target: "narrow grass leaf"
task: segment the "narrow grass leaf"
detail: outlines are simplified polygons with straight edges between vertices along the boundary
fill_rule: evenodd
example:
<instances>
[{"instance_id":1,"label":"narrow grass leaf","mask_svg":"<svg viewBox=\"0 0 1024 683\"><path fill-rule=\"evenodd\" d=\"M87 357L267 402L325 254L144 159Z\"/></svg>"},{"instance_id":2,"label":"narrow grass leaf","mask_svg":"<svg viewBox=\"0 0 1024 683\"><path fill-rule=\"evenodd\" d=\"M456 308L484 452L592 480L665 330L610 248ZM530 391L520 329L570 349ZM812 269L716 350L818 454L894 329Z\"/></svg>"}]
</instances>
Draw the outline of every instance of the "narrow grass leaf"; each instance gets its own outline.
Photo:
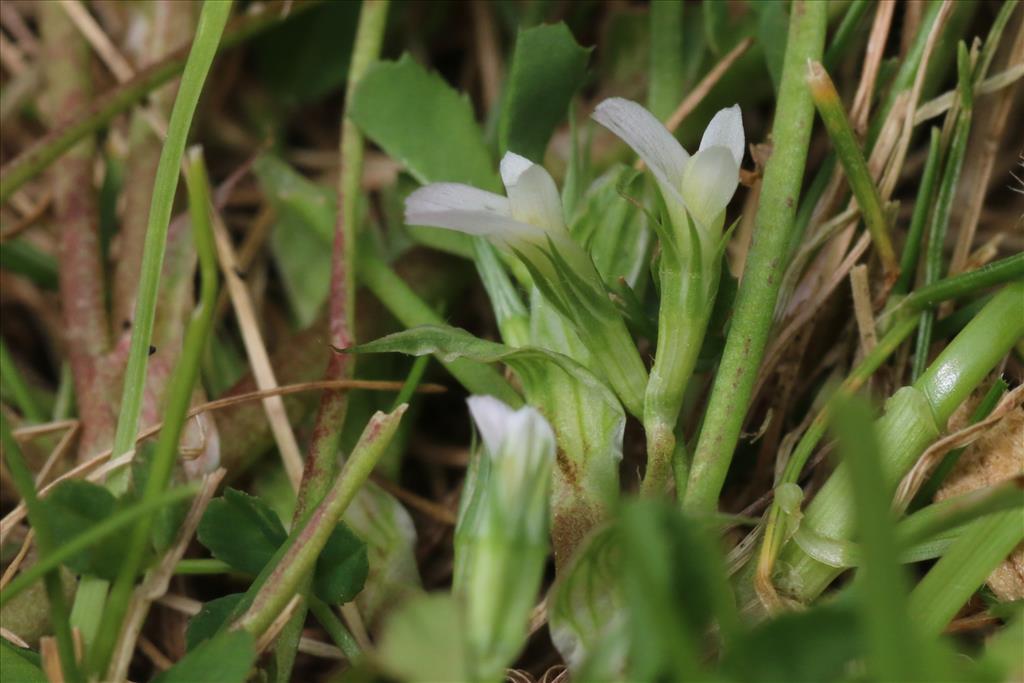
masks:
<instances>
[{"instance_id":1,"label":"narrow grass leaf","mask_svg":"<svg viewBox=\"0 0 1024 683\"><path fill-rule=\"evenodd\" d=\"M43 560L54 558L58 547L50 522L49 516L39 500L31 472L27 466L20 446L13 436L6 413L0 410L0 439L6 464L15 488L28 511L29 520L36 535L38 547L43 558L32 567L37 572L34 581L43 576L49 607L50 622L56 637L61 670L64 677L73 683L83 679L76 660L65 595L57 564L45 566ZM27 575L30 570L24 572L0 594L0 607L16 593L14 583L19 580L24 588L32 584Z\"/></svg>"},{"instance_id":2,"label":"narrow grass leaf","mask_svg":"<svg viewBox=\"0 0 1024 683\"><path fill-rule=\"evenodd\" d=\"M186 63L168 126L167 139L161 151L147 227L132 332L118 422L114 440L113 454L116 458L132 448L140 416L151 340L155 320L158 291L167 235L179 173L192 120L208 73L218 48L223 30L232 7L232 2L205 2L189 56Z\"/></svg>"},{"instance_id":3,"label":"narrow grass leaf","mask_svg":"<svg viewBox=\"0 0 1024 683\"><path fill-rule=\"evenodd\" d=\"M921 661L923 651L914 626L907 617L907 582L900 566L891 510L892 484L886 484L879 458L879 443L872 420L871 408L864 402L851 397L837 405L834 427L839 443L840 454L850 473L857 530L860 540L863 563L858 579L863 592L858 606L861 610L869 667L879 680L906 681L927 680L925 662Z\"/></svg>"},{"instance_id":4,"label":"narrow grass leaf","mask_svg":"<svg viewBox=\"0 0 1024 683\"><path fill-rule=\"evenodd\" d=\"M1018 508L990 515L972 523L915 587L911 594L909 609L910 616L926 634L939 634L959 610L983 584L994 568L1002 562L1024 537L1024 508Z\"/></svg>"}]
</instances>

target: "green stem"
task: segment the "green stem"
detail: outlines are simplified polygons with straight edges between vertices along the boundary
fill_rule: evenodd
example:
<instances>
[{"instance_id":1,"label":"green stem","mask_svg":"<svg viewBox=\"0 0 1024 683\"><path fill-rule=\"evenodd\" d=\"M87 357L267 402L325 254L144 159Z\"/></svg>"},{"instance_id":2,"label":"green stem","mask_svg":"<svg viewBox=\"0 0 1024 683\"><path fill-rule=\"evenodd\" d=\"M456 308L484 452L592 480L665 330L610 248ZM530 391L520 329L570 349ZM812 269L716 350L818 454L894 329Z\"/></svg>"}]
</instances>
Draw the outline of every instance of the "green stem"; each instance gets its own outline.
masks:
<instances>
[{"instance_id":1,"label":"green stem","mask_svg":"<svg viewBox=\"0 0 1024 683\"><path fill-rule=\"evenodd\" d=\"M338 350L355 345L355 307L359 184L362 174L364 141L361 132L345 114L342 118L338 224L335 229L329 307L330 344ZM316 506L337 475L339 442L347 406L347 392L335 391L323 394L297 500L294 523L299 523L309 510ZM361 9L346 90L348 102L366 70L379 55L389 4L385 1L373 0L364 3ZM355 355L335 353L331 357L325 375L326 379L341 379L351 376Z\"/></svg>"},{"instance_id":2,"label":"green stem","mask_svg":"<svg viewBox=\"0 0 1024 683\"><path fill-rule=\"evenodd\" d=\"M944 301L960 298L989 287L1024 278L1024 252L986 265L980 268L934 282L917 289L902 301L895 310L903 308L913 311L926 309Z\"/></svg>"},{"instance_id":3,"label":"green stem","mask_svg":"<svg viewBox=\"0 0 1024 683\"><path fill-rule=\"evenodd\" d=\"M646 495L662 495L673 477L673 458L676 453L676 428L686 389L699 355L717 291L720 264L716 258L703 273L688 265L669 264L669 256L663 253L660 271L661 295L657 348L646 391L643 416L644 428L647 439L647 467L640 491ZM677 456L684 457L684 452L680 449Z\"/></svg>"},{"instance_id":4,"label":"green stem","mask_svg":"<svg viewBox=\"0 0 1024 683\"><path fill-rule=\"evenodd\" d=\"M851 372L815 417L786 463L783 473L775 488L785 484L796 484L814 449L824 435L836 400L855 394L860 388L917 327L918 319L913 317L902 321L891 329ZM784 514L780 501L776 497L773 501L767 517L763 539L756 569L766 581L770 578L778 554L786 538L785 530L781 528Z\"/></svg>"},{"instance_id":5,"label":"green stem","mask_svg":"<svg viewBox=\"0 0 1024 683\"><path fill-rule=\"evenodd\" d=\"M142 496L143 501L155 500L167 488L177 457L180 435L186 419L192 393L199 375L199 367L212 326L218 287L218 268L211 221L212 206L206 170L198 150L194 150L189 156L186 170L190 215L200 266L201 283L199 304L185 334L182 353L168 384L163 425L156 444ZM105 672L119 633L149 541L154 518L152 513L141 517L134 527L106 607L90 660L92 672ZM216 3L207 2L204 6L204 13L211 7L219 7ZM225 13L221 25L229 8L218 8Z\"/></svg>"},{"instance_id":6,"label":"green stem","mask_svg":"<svg viewBox=\"0 0 1024 683\"><path fill-rule=\"evenodd\" d=\"M946 454L943 459L933 472L929 479L917 494L916 499L925 503L932 500L945 479L955 466L965 448L958 448ZM989 415L995 408L1002 396L1008 389L1008 384L1000 377L992 385L989 390L974 410L970 419L970 424L976 424Z\"/></svg>"},{"instance_id":7,"label":"green stem","mask_svg":"<svg viewBox=\"0 0 1024 683\"><path fill-rule=\"evenodd\" d=\"M188 134L203 86L215 55L232 3L228 1L204 2L192 47L183 74L168 126L167 138L162 150L153 189L153 195L145 239L136 306L119 416L113 447L113 457L117 457L132 449L141 412L151 340L155 318L159 284L175 192Z\"/></svg>"},{"instance_id":8,"label":"green stem","mask_svg":"<svg viewBox=\"0 0 1024 683\"><path fill-rule=\"evenodd\" d=\"M810 61L808 65L807 79L813 101L831 139L870 235L881 260L889 282L895 282L899 267L889 233L888 223L878 189L872 178L863 154L844 111L842 103L830 77L820 62Z\"/></svg>"},{"instance_id":9,"label":"green stem","mask_svg":"<svg viewBox=\"0 0 1024 683\"><path fill-rule=\"evenodd\" d=\"M340 149L341 171L338 192L338 224L335 229L331 268L330 299L328 303L330 342L335 348L347 348L355 344L356 318L356 274L360 188L363 166L364 140L360 130L349 117L347 107L342 116ZM320 502L337 475L341 437L348 406L348 392L326 391L322 395L295 507L293 524L300 525ZM389 7L387 0L367 0L361 7L347 80L345 101L349 104L365 72L379 56ZM278 681L289 681L306 612L305 605L299 605L275 646L276 676ZM325 374L325 379L343 379L354 375L355 356L350 354L331 354ZM303 581L304 593L308 593L312 572Z\"/></svg>"},{"instance_id":10,"label":"green stem","mask_svg":"<svg viewBox=\"0 0 1024 683\"><path fill-rule=\"evenodd\" d=\"M189 50L184 48L166 59L140 72L131 80L101 97L79 118L68 125L60 127L45 136L0 169L0 202L6 201L20 186L40 173L78 141L98 131L116 116L135 105L150 93L180 74L185 67ZM293 4L289 13L283 14L273 11L256 12L238 18L226 32L222 44L224 48L235 46L275 26L280 20L296 16L319 3L314 0Z\"/></svg>"},{"instance_id":11,"label":"green stem","mask_svg":"<svg viewBox=\"0 0 1024 683\"><path fill-rule=\"evenodd\" d=\"M294 530L253 584L254 597L247 611L235 622L234 627L244 629L256 636L261 635L298 591L303 580L313 568L315 562L338 522L386 449L398 426L407 406L403 405L390 414L376 413L371 419L339 476L321 502L311 513L305 523Z\"/></svg>"},{"instance_id":12,"label":"green stem","mask_svg":"<svg viewBox=\"0 0 1024 683\"><path fill-rule=\"evenodd\" d=\"M766 168L760 204L756 217L755 238L750 250L730 329L693 461L683 505L688 510L707 513L714 510L731 461L750 399L771 326L794 221L797 202L803 180L814 110L803 76L807 61L820 59L823 51L826 20L826 3L797 1L792 6L789 33L777 108L773 128L774 152Z\"/></svg>"},{"instance_id":13,"label":"green stem","mask_svg":"<svg viewBox=\"0 0 1024 683\"><path fill-rule=\"evenodd\" d=\"M973 98L971 87L971 68L966 49L961 42L958 53L960 112L957 120L951 148L938 192L936 204L929 227L924 270L924 284L929 285L939 280L943 270L942 255L953 203L965 156L972 120ZM924 370L927 364L935 317L933 312L925 310L919 327L911 376L917 378Z\"/></svg>"},{"instance_id":14,"label":"green stem","mask_svg":"<svg viewBox=\"0 0 1024 683\"><path fill-rule=\"evenodd\" d=\"M1019 315L1020 303L1024 298L1024 282L1017 282L1003 288L952 341L914 385L900 390L888 401L886 413L876 424L882 449L885 486L894 486L913 465L925 448L937 438L952 413L1024 334L1024 316ZM804 513L802 525L828 538L847 541L852 531L852 516L849 476L845 466L839 466ZM788 543L779 558L788 568L780 587L797 599L806 602L818 596L841 571L813 560L794 543Z\"/></svg>"},{"instance_id":15,"label":"green stem","mask_svg":"<svg viewBox=\"0 0 1024 683\"><path fill-rule=\"evenodd\" d=\"M430 359L430 356L422 356L415 359L406 379L403 384L392 405L392 409L396 409L399 405L410 402L416 391L417 387L421 384Z\"/></svg>"},{"instance_id":16,"label":"green stem","mask_svg":"<svg viewBox=\"0 0 1024 683\"><path fill-rule=\"evenodd\" d=\"M14 486L25 505L42 559L15 580L4 592L1 604L12 597L12 586L17 582L22 582L25 574L49 559L58 549L47 513L37 495L33 477L25 462L19 445L13 436L5 413L0 410L0 437L7 466ZM50 620L56 636L61 667L64 677L73 683L83 680L77 664L64 589L57 564L50 563L47 571L37 573L32 581L24 581L26 587L43 575L50 611Z\"/></svg>"},{"instance_id":17,"label":"green stem","mask_svg":"<svg viewBox=\"0 0 1024 683\"><path fill-rule=\"evenodd\" d=\"M927 396L938 421L943 425L956 409L985 378L991 370L1024 334L1024 316L1020 315L1020 307L1024 297L1024 280L1004 287L950 343L914 385Z\"/></svg>"},{"instance_id":18,"label":"green stem","mask_svg":"<svg viewBox=\"0 0 1024 683\"><path fill-rule=\"evenodd\" d=\"M893 296L904 294L911 289L917 268L918 259L925 226L931 211L935 185L941 163L941 130L937 127L932 127L928 156L916 197L913 213L901 257L900 268L900 275L892 291Z\"/></svg>"},{"instance_id":19,"label":"green stem","mask_svg":"<svg viewBox=\"0 0 1024 683\"><path fill-rule=\"evenodd\" d=\"M318 621L335 643L350 660L354 660L361 654L361 650L355 639L337 616L332 608L315 596L310 598L309 607Z\"/></svg>"}]
</instances>

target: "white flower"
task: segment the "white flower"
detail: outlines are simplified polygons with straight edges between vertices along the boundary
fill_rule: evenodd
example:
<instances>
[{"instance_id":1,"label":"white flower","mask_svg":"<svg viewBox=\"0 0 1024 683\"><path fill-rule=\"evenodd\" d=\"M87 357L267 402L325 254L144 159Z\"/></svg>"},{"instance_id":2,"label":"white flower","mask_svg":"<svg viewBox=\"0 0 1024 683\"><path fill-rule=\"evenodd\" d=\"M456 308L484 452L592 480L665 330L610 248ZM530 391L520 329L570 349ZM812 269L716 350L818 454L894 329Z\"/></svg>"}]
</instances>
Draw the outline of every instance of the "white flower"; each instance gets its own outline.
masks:
<instances>
[{"instance_id":1,"label":"white flower","mask_svg":"<svg viewBox=\"0 0 1024 683\"><path fill-rule=\"evenodd\" d=\"M459 183L433 183L420 188L409 195L405 203L405 219L407 224L442 228L485 237L497 246L520 254L542 272L551 273L550 260L542 255L553 244L563 259L582 275L592 277L593 266L586 255L571 239L565 223L560 197L555 182L544 168L515 153L507 152L501 161L500 170L507 197Z\"/></svg>"},{"instance_id":2,"label":"white flower","mask_svg":"<svg viewBox=\"0 0 1024 683\"><path fill-rule=\"evenodd\" d=\"M485 447L471 466L464 495L473 498L462 507L455 533L455 574L453 588L464 600L469 644L477 670L473 680L496 680L522 648L527 636L527 625L541 581L548 554L548 523L552 469L555 458L555 437L546 419L535 409L528 406L514 410L492 396L471 396L467 402Z\"/></svg>"},{"instance_id":3,"label":"white flower","mask_svg":"<svg viewBox=\"0 0 1024 683\"><path fill-rule=\"evenodd\" d=\"M707 126L697 153L691 156L655 116L639 104L620 98L610 98L599 104L592 116L599 123L613 132L631 147L652 171L675 222L677 215L674 210L682 206L705 232L718 224L726 206L736 190L744 148L744 136L740 107L736 105L719 111Z\"/></svg>"},{"instance_id":4,"label":"white flower","mask_svg":"<svg viewBox=\"0 0 1024 683\"><path fill-rule=\"evenodd\" d=\"M555 451L555 436L548 422L535 408L527 406L514 410L500 400L490 396L471 396L466 400L481 437L485 451L491 462L491 479L497 486L492 491L499 499L506 515L515 517L517 512L528 512L528 503L536 498L537 488L547 492ZM529 526L546 525L546 494L539 510L532 511L540 520L530 520Z\"/></svg>"},{"instance_id":5,"label":"white flower","mask_svg":"<svg viewBox=\"0 0 1024 683\"><path fill-rule=\"evenodd\" d=\"M554 181L544 168L515 153L506 153L500 164L501 177L507 193L506 197L461 184L443 183L430 184L415 191L406 199L405 216L407 224L445 228L483 237L516 255L543 297L572 324L593 357L593 368L613 389L630 412L637 415L642 411L644 387L647 381L646 369L620 313L611 298L589 254L572 239L563 216L562 204Z\"/></svg>"}]
</instances>

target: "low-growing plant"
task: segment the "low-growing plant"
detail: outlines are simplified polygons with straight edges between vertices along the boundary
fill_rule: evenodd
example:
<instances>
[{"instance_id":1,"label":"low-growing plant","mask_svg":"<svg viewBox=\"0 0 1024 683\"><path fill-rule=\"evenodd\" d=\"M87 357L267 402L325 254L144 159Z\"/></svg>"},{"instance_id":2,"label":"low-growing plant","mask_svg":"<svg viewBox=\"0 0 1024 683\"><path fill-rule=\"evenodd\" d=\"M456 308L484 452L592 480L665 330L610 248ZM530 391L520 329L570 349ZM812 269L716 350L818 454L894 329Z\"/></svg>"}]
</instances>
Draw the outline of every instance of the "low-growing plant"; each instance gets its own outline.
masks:
<instances>
[{"instance_id":1,"label":"low-growing plant","mask_svg":"<svg viewBox=\"0 0 1024 683\"><path fill-rule=\"evenodd\" d=\"M0 663L5 680L796 681L1005 681L1024 675L1024 549L1024 266L1013 119L1024 60L1024 19L1017 3L718 2L570 3L230 3L83 4L75 1L4 7L4 144L0 380L3 492ZM45 360L30 345L46 333L57 338ZM472 99L445 81L460 69ZM174 219L179 174L187 213Z\"/></svg>"}]
</instances>

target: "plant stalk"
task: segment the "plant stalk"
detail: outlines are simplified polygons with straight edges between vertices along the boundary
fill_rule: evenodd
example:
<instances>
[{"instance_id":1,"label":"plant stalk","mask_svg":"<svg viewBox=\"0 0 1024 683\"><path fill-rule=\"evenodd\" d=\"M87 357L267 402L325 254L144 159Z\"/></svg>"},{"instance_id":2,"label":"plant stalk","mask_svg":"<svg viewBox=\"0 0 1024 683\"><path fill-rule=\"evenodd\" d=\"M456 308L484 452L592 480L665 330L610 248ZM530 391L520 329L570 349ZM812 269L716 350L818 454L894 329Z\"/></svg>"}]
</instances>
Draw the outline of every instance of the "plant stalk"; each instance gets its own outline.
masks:
<instances>
[{"instance_id":1,"label":"plant stalk","mask_svg":"<svg viewBox=\"0 0 1024 683\"><path fill-rule=\"evenodd\" d=\"M900 390L888 401L885 415L875 424L882 452L885 486L894 486L913 465L924 449L938 437L952 413L984 379L1002 358L1024 335L1024 317L1019 314L1024 295L1024 282L1016 282L1003 288L957 336L913 385ZM848 469L841 464L805 511L802 524L829 539L848 540L852 531L852 507ZM778 562L787 568L779 582L783 592L805 603L817 597L842 570L827 566L811 558L791 541L783 549Z\"/></svg>"},{"instance_id":2,"label":"plant stalk","mask_svg":"<svg viewBox=\"0 0 1024 683\"><path fill-rule=\"evenodd\" d=\"M180 435L186 420L192 393L199 375L199 367L212 327L218 288L218 267L211 221L212 207L205 167L197 149L190 156L186 171L189 194L190 214L200 264L201 284L200 301L186 332L182 352L168 386L163 424L156 444L142 496L142 501L151 501L160 496L168 486L177 457ZM121 630L122 624L150 538L154 516L151 512L141 517L134 526L117 578L111 590L90 659L91 670L96 673L105 671ZM221 7L217 11L223 12L221 26L230 8ZM206 2L204 12L216 3Z\"/></svg>"},{"instance_id":3,"label":"plant stalk","mask_svg":"<svg viewBox=\"0 0 1024 683\"><path fill-rule=\"evenodd\" d=\"M764 352L782 277L785 271L787 253L804 173L814 114L813 104L803 76L807 61L822 59L827 15L825 3L798 1L792 5L788 39L776 113L773 126L774 152L766 168L754 235L729 332L690 472L688 484L682 503L686 510L706 513L714 511L729 468Z\"/></svg>"}]
</instances>

